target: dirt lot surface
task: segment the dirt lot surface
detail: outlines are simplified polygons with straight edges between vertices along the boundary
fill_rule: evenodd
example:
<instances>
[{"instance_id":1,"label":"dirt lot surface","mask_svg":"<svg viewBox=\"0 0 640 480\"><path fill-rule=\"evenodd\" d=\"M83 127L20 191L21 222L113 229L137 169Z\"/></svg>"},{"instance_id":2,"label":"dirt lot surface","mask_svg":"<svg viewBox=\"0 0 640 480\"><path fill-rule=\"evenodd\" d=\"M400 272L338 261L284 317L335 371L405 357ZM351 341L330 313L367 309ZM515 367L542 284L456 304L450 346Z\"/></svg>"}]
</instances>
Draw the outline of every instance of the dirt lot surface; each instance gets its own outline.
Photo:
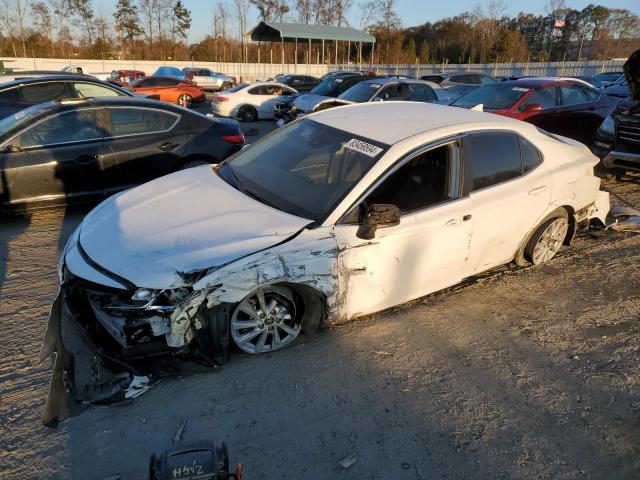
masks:
<instances>
[{"instance_id":1,"label":"dirt lot surface","mask_svg":"<svg viewBox=\"0 0 640 480\"><path fill-rule=\"evenodd\" d=\"M229 441L232 462L243 461L247 479L320 478L369 479L640 479L640 297L640 237L618 234L596 239L581 237L573 247L544 267L521 269L508 267L462 286L384 313L327 331L284 351L258 357L236 354L222 369L184 378L164 380L133 403L91 407L52 431L39 424L52 364L36 364L49 306L58 288L55 267L59 250L85 211L39 211L24 219L3 220L0 230L0 478L54 478L101 479L119 474L124 479L144 479L151 451L172 446L178 427L186 420L181 442ZM630 205L640 206L640 182L607 183ZM346 470L339 462L351 457L356 461Z\"/></svg>"}]
</instances>

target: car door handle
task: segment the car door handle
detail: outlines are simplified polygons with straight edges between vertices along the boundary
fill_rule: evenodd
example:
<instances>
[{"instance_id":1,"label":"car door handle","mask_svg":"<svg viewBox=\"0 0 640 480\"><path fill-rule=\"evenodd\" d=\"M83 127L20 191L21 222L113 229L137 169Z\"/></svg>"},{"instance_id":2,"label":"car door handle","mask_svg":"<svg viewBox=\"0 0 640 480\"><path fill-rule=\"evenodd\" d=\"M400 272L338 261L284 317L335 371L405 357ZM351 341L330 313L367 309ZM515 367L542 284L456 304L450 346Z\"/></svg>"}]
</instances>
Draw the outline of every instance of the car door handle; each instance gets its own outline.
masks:
<instances>
[{"instance_id":1,"label":"car door handle","mask_svg":"<svg viewBox=\"0 0 640 480\"><path fill-rule=\"evenodd\" d=\"M100 159L100 155L92 155L88 154L86 155L82 155L78 157L73 160L75 163L82 164L87 164L96 161Z\"/></svg>"},{"instance_id":2,"label":"car door handle","mask_svg":"<svg viewBox=\"0 0 640 480\"><path fill-rule=\"evenodd\" d=\"M179 146L180 144L168 142L165 142L159 146L159 150L160 149L164 151L169 151L173 150Z\"/></svg>"},{"instance_id":3,"label":"car door handle","mask_svg":"<svg viewBox=\"0 0 640 480\"><path fill-rule=\"evenodd\" d=\"M461 222L460 218L449 219L445 224L445 226L455 226L460 224Z\"/></svg>"},{"instance_id":4,"label":"car door handle","mask_svg":"<svg viewBox=\"0 0 640 480\"><path fill-rule=\"evenodd\" d=\"M546 191L547 187L544 185L542 186L540 186L536 187L529 191L529 195L533 196L537 196Z\"/></svg>"}]
</instances>

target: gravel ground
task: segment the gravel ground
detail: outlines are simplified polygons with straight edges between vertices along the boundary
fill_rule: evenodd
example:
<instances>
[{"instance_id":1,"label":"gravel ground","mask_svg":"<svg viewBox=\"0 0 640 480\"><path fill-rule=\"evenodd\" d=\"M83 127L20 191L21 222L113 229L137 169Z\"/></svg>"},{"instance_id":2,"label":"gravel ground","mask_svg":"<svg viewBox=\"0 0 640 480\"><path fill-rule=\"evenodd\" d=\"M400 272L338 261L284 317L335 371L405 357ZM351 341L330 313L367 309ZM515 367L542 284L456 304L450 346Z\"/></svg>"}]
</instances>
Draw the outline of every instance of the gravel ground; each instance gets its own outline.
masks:
<instances>
[{"instance_id":1,"label":"gravel ground","mask_svg":"<svg viewBox=\"0 0 640 480\"><path fill-rule=\"evenodd\" d=\"M235 353L228 365L209 373L164 380L136 401L108 406L92 406L53 431L39 425L52 364L36 364L49 306L57 290L55 267L59 250L87 209L39 210L24 218L5 219L0 230L0 346L0 479L66 478L101 479L118 474L124 479L144 479L150 453L171 446L179 426L186 420L181 442L229 441L232 462L243 461L247 479L301 478L388 479L636 479L640 477L640 301L637 288L640 276L640 236L616 234L597 239L580 237L574 246L544 267L521 269L507 267L460 286L383 313L326 331L282 352L255 357ZM640 207L640 184L634 179L605 183L624 202ZM350 457L356 460L347 470L339 462Z\"/></svg>"}]
</instances>

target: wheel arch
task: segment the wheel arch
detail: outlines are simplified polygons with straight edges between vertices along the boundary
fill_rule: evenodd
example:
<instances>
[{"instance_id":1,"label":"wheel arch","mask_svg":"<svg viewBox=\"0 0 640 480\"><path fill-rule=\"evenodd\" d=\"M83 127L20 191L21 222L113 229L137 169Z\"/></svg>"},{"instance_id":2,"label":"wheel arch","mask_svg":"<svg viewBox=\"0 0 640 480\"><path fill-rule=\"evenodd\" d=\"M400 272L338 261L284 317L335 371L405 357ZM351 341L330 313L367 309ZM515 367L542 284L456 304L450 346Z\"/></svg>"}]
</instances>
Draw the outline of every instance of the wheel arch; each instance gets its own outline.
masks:
<instances>
[{"instance_id":1,"label":"wheel arch","mask_svg":"<svg viewBox=\"0 0 640 480\"><path fill-rule=\"evenodd\" d=\"M569 227L563 245L570 246L577 230L576 225L574 208L569 205L563 205L554 209L541 218L522 240L518 247L513 260L518 266L526 266L531 264L524 256L524 250L529 241L536 231L543 223L557 215L562 211L566 213L569 223Z\"/></svg>"}]
</instances>

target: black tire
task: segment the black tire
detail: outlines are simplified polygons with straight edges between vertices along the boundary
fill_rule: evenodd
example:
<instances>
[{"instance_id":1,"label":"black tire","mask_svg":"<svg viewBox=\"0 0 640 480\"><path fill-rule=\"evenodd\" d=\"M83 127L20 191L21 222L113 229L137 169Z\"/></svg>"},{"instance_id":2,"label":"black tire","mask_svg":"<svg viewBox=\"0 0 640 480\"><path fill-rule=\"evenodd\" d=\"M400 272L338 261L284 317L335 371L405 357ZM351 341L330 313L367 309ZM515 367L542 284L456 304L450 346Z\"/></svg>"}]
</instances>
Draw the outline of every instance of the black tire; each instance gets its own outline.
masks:
<instances>
[{"instance_id":1,"label":"black tire","mask_svg":"<svg viewBox=\"0 0 640 480\"><path fill-rule=\"evenodd\" d=\"M564 243L568 234L570 226L568 212L564 209L559 209L548 218L540 224L528 241L524 249L524 256L526 260L535 265L539 265L548 261L555 257ZM553 245L549 247L550 249L547 255L540 259L536 254L536 249L544 238L545 232L553 225L559 226L562 224L557 238L553 241Z\"/></svg>"},{"instance_id":2,"label":"black tire","mask_svg":"<svg viewBox=\"0 0 640 480\"><path fill-rule=\"evenodd\" d=\"M184 100L186 99L186 108L191 108L193 104L193 99L191 95L184 93L179 96L177 104L181 106L185 105L183 104Z\"/></svg>"},{"instance_id":3,"label":"black tire","mask_svg":"<svg viewBox=\"0 0 640 480\"><path fill-rule=\"evenodd\" d=\"M211 163L205 160L193 160L184 164L180 169L183 170L190 168L206 165L211 165Z\"/></svg>"},{"instance_id":4,"label":"black tire","mask_svg":"<svg viewBox=\"0 0 640 480\"><path fill-rule=\"evenodd\" d=\"M532 251L541 233L548 224L555 219L561 217L569 220L570 227L571 229L571 224L567 210L562 208L555 210L545 217L531 233L530 232L523 241L514 258L514 263L522 268L532 264Z\"/></svg>"},{"instance_id":5,"label":"black tire","mask_svg":"<svg viewBox=\"0 0 640 480\"><path fill-rule=\"evenodd\" d=\"M258 113L254 107L248 105L244 105L239 109L237 117L239 121L248 122L255 122L258 118Z\"/></svg>"}]
</instances>

